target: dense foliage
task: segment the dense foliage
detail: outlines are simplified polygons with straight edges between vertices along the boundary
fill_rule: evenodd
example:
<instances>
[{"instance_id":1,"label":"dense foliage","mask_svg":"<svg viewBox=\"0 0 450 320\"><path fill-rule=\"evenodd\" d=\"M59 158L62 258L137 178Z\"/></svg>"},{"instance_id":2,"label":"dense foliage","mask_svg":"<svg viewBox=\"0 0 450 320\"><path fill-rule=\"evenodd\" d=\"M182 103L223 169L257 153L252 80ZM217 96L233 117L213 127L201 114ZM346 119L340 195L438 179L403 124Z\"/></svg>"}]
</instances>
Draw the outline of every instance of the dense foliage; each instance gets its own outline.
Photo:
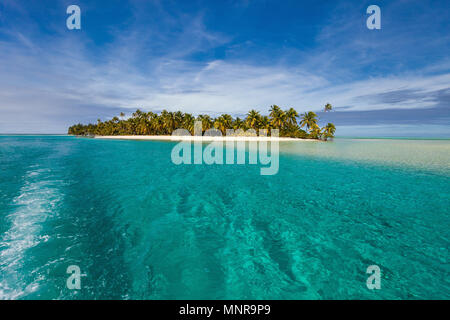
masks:
<instances>
[{"instance_id":1,"label":"dense foliage","mask_svg":"<svg viewBox=\"0 0 450 320\"><path fill-rule=\"evenodd\" d=\"M270 129L279 129L279 136L284 137L321 139L326 140L333 137L336 129L332 123L328 123L325 127L319 128L317 115L311 111L301 115L299 124L296 119L300 116L293 108L284 111L279 107L275 105L270 108L270 112L268 116L261 115L258 111L252 110L248 112L245 119L234 118L226 113L216 118L212 118L207 115L200 115L196 117L188 113L163 111L159 115L152 112L143 112L140 110L135 111L130 118L124 119L125 115L121 113L120 117L115 117L108 121L102 122L99 118L97 124L89 124L87 125L79 124L71 126L68 130L68 134L75 135L171 135L174 130L181 128L186 129L193 134L195 121L202 121L203 134L206 130L214 128L221 131L224 136L227 129L232 129L236 130L240 129L245 130L254 129L258 134L262 130L266 130L270 136ZM331 110L331 104L326 104L325 111Z\"/></svg>"}]
</instances>

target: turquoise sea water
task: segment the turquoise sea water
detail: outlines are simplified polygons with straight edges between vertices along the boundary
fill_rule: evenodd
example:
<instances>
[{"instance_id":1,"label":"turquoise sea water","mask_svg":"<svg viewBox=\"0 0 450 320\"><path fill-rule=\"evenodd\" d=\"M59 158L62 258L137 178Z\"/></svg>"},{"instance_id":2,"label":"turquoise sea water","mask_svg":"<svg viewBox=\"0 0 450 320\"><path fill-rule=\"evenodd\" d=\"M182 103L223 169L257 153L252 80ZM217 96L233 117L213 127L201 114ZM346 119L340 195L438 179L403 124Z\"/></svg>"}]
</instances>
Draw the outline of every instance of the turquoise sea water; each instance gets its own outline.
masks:
<instances>
[{"instance_id":1,"label":"turquoise sea water","mask_svg":"<svg viewBox=\"0 0 450 320\"><path fill-rule=\"evenodd\" d=\"M68 137L36 136L0 136L0 299L401 299L450 299L449 265L450 187L450 140L338 140L329 143L309 142L281 143L280 166L277 176L261 176L259 165L173 165L169 154L176 143L149 141L114 141ZM81 290L68 290L66 268L77 264L85 275L81 279ZM381 290L367 290L366 267L377 264L381 269Z\"/></svg>"}]
</instances>

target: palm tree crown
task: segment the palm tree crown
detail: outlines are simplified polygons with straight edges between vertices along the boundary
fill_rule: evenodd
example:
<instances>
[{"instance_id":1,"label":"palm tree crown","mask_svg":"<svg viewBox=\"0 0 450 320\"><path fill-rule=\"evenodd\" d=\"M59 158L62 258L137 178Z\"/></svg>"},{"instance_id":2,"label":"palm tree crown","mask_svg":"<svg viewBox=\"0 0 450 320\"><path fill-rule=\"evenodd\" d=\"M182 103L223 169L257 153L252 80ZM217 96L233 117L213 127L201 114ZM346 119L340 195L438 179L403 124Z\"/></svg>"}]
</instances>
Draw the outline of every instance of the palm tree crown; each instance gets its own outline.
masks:
<instances>
[{"instance_id":1,"label":"palm tree crown","mask_svg":"<svg viewBox=\"0 0 450 320\"><path fill-rule=\"evenodd\" d=\"M291 108L286 111L286 119L289 124L293 125L297 125L297 118L299 115L295 109Z\"/></svg>"},{"instance_id":2,"label":"palm tree crown","mask_svg":"<svg viewBox=\"0 0 450 320\"><path fill-rule=\"evenodd\" d=\"M302 129L305 125L306 127L307 130L316 126L314 125L317 125L317 116L314 112L310 111L303 114L302 113L302 118L300 122L300 126Z\"/></svg>"},{"instance_id":3,"label":"palm tree crown","mask_svg":"<svg viewBox=\"0 0 450 320\"><path fill-rule=\"evenodd\" d=\"M257 129L257 127L259 123L261 117L260 113L255 110L250 110L247 114L246 123L249 128Z\"/></svg>"}]
</instances>

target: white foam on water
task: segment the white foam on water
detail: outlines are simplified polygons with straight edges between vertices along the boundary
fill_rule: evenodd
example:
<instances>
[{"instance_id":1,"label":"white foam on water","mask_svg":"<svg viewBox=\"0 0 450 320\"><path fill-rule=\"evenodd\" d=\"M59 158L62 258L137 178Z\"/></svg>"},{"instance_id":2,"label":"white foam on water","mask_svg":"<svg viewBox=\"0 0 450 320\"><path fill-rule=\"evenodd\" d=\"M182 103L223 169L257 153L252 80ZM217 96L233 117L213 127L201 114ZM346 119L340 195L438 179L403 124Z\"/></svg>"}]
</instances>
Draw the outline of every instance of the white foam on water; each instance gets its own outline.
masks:
<instances>
[{"instance_id":1,"label":"white foam on water","mask_svg":"<svg viewBox=\"0 0 450 320\"><path fill-rule=\"evenodd\" d=\"M36 169L34 165L24 177L24 184L20 191L20 195L13 199L12 205L18 207L15 211L7 216L10 223L10 227L0 238L0 299L17 299L27 295L38 290L42 277L40 277L27 284L25 280L27 275L23 275L21 269L26 267L26 256L27 250L34 247L40 243L48 241L49 236L42 233L42 225L48 217L54 215L56 206L61 200L61 196L57 189L54 185L55 181L51 179L50 170L46 169Z\"/></svg>"}]
</instances>

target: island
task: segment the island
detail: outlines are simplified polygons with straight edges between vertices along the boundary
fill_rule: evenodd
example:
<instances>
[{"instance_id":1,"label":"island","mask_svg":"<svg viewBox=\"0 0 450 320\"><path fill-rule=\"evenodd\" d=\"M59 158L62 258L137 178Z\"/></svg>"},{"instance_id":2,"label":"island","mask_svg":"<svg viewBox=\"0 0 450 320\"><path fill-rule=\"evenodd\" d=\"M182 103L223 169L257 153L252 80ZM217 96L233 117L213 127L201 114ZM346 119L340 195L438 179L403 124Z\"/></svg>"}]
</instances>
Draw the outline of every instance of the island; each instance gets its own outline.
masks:
<instances>
[{"instance_id":1,"label":"island","mask_svg":"<svg viewBox=\"0 0 450 320\"><path fill-rule=\"evenodd\" d=\"M202 136L209 136L211 140L216 136L227 136L223 138L230 138L230 131L233 133L231 137L251 139L255 136L264 139L273 139L272 131L278 129L278 139L284 139L289 140L293 139L316 140L326 141L334 137L336 126L331 122L321 128L318 123L317 113L310 111L300 115L294 108L283 110L278 105L272 105L269 111L269 115L261 115L257 110L250 110L244 119L238 117L234 118L228 114L223 114L215 118L205 114L201 114L196 117L191 114L179 111L173 112L164 110L159 114L152 112L144 112L139 109L126 119L124 113L120 113L120 118L116 116L107 121L97 120L97 124L90 124L84 125L80 123L69 127L68 135L110 138L123 138L162 139L172 137L177 134L177 129L185 129L186 133L194 138L196 121L201 122ZM324 108L325 113L332 110L331 104L327 103ZM210 134L217 131L217 135ZM297 118L301 119L297 123Z\"/></svg>"}]
</instances>

